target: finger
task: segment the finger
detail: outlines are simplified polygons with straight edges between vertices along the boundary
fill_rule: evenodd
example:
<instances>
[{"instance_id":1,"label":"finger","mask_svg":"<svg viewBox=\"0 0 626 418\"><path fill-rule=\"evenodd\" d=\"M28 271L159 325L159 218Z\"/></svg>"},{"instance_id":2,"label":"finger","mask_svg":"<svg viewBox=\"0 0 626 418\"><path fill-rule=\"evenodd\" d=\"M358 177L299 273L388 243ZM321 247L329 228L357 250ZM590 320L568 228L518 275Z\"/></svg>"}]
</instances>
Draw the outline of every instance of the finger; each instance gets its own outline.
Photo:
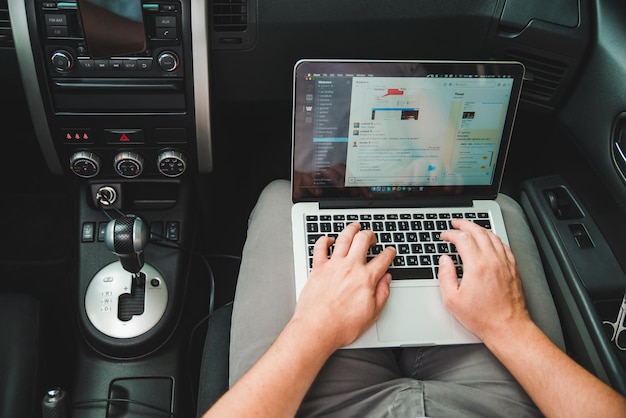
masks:
<instances>
[{"instance_id":1,"label":"finger","mask_svg":"<svg viewBox=\"0 0 626 418\"><path fill-rule=\"evenodd\" d=\"M495 248L491 235L496 235L482 227L470 221L461 219L452 219L452 225L454 229L445 231L442 235L442 239L453 243L456 247L461 257L469 257L468 258L476 257L482 252L486 250Z\"/></svg>"},{"instance_id":2,"label":"finger","mask_svg":"<svg viewBox=\"0 0 626 418\"><path fill-rule=\"evenodd\" d=\"M458 290L459 284L455 266L452 260L449 256L444 254L439 259L439 263L438 278L442 294L444 301L454 295Z\"/></svg>"},{"instance_id":3,"label":"finger","mask_svg":"<svg viewBox=\"0 0 626 418\"><path fill-rule=\"evenodd\" d=\"M370 247L376 244L376 238L375 234L371 231L367 230L361 230L353 237L351 246L348 253L348 257L354 257L358 260L366 261L364 260Z\"/></svg>"},{"instance_id":4,"label":"finger","mask_svg":"<svg viewBox=\"0 0 626 418\"><path fill-rule=\"evenodd\" d=\"M511 248L507 245L503 243L503 245L506 256L510 263L515 264L516 264L516 261L513 253Z\"/></svg>"},{"instance_id":5,"label":"finger","mask_svg":"<svg viewBox=\"0 0 626 418\"><path fill-rule=\"evenodd\" d=\"M503 243L503 245L506 257L508 261L507 265L508 265L509 270L513 276L518 276L519 272L517 270L517 265L516 260L511 248L507 245Z\"/></svg>"},{"instance_id":6,"label":"finger","mask_svg":"<svg viewBox=\"0 0 626 418\"><path fill-rule=\"evenodd\" d=\"M376 255L373 259L368 262L368 268L373 269L374 277L377 279L383 276L383 275L388 269L390 265L391 265L396 254L396 248L389 246L391 247L386 247L383 251Z\"/></svg>"},{"instance_id":7,"label":"finger","mask_svg":"<svg viewBox=\"0 0 626 418\"><path fill-rule=\"evenodd\" d=\"M484 230L483 235L489 238L490 242L484 244L486 245L490 244L492 248L496 258L500 260L508 266L515 262L512 251L509 246L502 241L501 238L491 231L487 230ZM488 247L482 247L485 249Z\"/></svg>"},{"instance_id":8,"label":"finger","mask_svg":"<svg viewBox=\"0 0 626 418\"><path fill-rule=\"evenodd\" d=\"M335 239L327 236L322 236L314 243L313 256L313 266L323 263L328 261L329 250L330 246L334 243Z\"/></svg>"},{"instance_id":9,"label":"finger","mask_svg":"<svg viewBox=\"0 0 626 418\"><path fill-rule=\"evenodd\" d=\"M452 226L459 230L464 231L470 234L474 239L478 245L484 245L488 244L491 245L493 237L498 237L490 231L479 225L471 221L463 219L452 219Z\"/></svg>"},{"instance_id":10,"label":"finger","mask_svg":"<svg viewBox=\"0 0 626 418\"><path fill-rule=\"evenodd\" d=\"M338 236L335 241L334 249L333 254L338 256L345 257L348 253L355 235L358 233L361 227L359 223L357 222L348 224Z\"/></svg>"},{"instance_id":11,"label":"finger","mask_svg":"<svg viewBox=\"0 0 626 418\"><path fill-rule=\"evenodd\" d=\"M389 297L390 293L390 284L392 277L390 273L385 273L378 282L376 286L375 292L376 308L376 318L380 314Z\"/></svg>"},{"instance_id":12,"label":"finger","mask_svg":"<svg viewBox=\"0 0 626 418\"><path fill-rule=\"evenodd\" d=\"M474 259L474 257L478 257L481 251L472 231L455 229L445 231L441 235L441 239L451 243L456 247L456 251L460 254L463 259Z\"/></svg>"}]
</instances>

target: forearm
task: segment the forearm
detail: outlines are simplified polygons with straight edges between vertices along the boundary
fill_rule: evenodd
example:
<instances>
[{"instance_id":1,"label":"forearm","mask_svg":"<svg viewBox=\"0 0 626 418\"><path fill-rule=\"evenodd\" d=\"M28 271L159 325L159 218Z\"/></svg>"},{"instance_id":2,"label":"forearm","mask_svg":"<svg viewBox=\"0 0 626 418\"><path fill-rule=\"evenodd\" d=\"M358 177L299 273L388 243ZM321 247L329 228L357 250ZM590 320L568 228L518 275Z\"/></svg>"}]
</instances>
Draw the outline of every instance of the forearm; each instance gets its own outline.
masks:
<instances>
[{"instance_id":1,"label":"forearm","mask_svg":"<svg viewBox=\"0 0 626 418\"><path fill-rule=\"evenodd\" d=\"M315 377L335 348L327 342L316 337L316 333L302 332L297 322L292 320L265 354L204 416L204 418L215 417L293 417Z\"/></svg>"},{"instance_id":2,"label":"forearm","mask_svg":"<svg viewBox=\"0 0 626 418\"><path fill-rule=\"evenodd\" d=\"M626 416L626 399L594 376L571 359L550 341L536 325L530 322L509 331L509 335L500 335L493 339L486 338L485 344L509 370L527 392L546 417L565 416L600 416L605 417Z\"/></svg>"}]
</instances>

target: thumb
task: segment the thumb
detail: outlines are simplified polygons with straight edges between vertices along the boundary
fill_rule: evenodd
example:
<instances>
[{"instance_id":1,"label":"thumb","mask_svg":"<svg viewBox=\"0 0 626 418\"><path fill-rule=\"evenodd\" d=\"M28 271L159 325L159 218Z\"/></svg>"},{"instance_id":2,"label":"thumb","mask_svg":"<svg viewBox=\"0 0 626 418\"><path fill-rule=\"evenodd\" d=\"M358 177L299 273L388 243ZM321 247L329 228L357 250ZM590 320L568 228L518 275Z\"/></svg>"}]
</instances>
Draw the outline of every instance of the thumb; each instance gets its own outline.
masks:
<instances>
[{"instance_id":1,"label":"thumb","mask_svg":"<svg viewBox=\"0 0 626 418\"><path fill-rule=\"evenodd\" d=\"M375 291L376 307L379 313L382 309L386 303L390 294L390 283L392 278L390 273L385 273L381 279L377 283Z\"/></svg>"},{"instance_id":2,"label":"thumb","mask_svg":"<svg viewBox=\"0 0 626 418\"><path fill-rule=\"evenodd\" d=\"M444 300L458 290L459 284L455 266L452 260L449 256L444 254L440 257L439 262L438 278L441 290Z\"/></svg>"}]
</instances>

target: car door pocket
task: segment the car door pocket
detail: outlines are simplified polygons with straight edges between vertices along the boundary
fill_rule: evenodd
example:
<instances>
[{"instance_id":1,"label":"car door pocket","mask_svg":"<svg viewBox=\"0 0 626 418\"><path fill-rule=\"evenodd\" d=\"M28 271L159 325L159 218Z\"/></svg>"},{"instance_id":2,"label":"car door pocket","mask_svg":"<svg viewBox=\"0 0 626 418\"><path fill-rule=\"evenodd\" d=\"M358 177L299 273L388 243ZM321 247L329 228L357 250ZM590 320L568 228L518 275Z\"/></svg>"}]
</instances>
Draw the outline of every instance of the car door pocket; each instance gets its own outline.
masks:
<instances>
[{"instance_id":1,"label":"car door pocket","mask_svg":"<svg viewBox=\"0 0 626 418\"><path fill-rule=\"evenodd\" d=\"M611 339L612 335L606 322L615 322L618 315L620 304L626 288L626 275L608 242L591 214L569 185L562 177L556 175L531 179L524 182L520 199L540 251L549 285L559 314L568 353L582 365L622 393L626 393L626 352L619 349Z\"/></svg>"}]
</instances>

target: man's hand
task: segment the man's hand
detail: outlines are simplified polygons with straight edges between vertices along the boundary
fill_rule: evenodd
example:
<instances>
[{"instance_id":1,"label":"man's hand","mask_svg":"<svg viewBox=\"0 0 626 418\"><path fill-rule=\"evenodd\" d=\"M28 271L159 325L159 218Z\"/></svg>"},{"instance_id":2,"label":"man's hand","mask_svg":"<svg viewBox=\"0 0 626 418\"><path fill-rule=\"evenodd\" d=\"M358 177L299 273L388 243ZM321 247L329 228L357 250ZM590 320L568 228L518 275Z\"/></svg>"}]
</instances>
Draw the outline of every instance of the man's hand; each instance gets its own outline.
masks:
<instances>
[{"instance_id":1,"label":"man's hand","mask_svg":"<svg viewBox=\"0 0 626 418\"><path fill-rule=\"evenodd\" d=\"M515 260L510 248L506 245L493 233L467 220L453 219L452 226L456 229L445 231L441 238L455 245L463 261L463 278L460 285L451 259L446 256L441 257L438 276L445 305L464 326L484 341L494 333L512 328L521 321L531 321L526 306L521 281Z\"/></svg>"},{"instance_id":2,"label":"man's hand","mask_svg":"<svg viewBox=\"0 0 626 418\"><path fill-rule=\"evenodd\" d=\"M388 298L391 275L386 273L395 255L395 249L391 247L387 248L370 261L366 263L366 255L369 248L377 242L373 232L365 230L361 231L358 223L348 224L337 238L331 258L328 258L328 250L333 241L330 237L321 237L315 244L313 258L313 269L299 298L292 321L299 321L299 326L305 326L309 332L318 333L320 340L329 344L336 349L351 343L375 322Z\"/></svg>"}]
</instances>

